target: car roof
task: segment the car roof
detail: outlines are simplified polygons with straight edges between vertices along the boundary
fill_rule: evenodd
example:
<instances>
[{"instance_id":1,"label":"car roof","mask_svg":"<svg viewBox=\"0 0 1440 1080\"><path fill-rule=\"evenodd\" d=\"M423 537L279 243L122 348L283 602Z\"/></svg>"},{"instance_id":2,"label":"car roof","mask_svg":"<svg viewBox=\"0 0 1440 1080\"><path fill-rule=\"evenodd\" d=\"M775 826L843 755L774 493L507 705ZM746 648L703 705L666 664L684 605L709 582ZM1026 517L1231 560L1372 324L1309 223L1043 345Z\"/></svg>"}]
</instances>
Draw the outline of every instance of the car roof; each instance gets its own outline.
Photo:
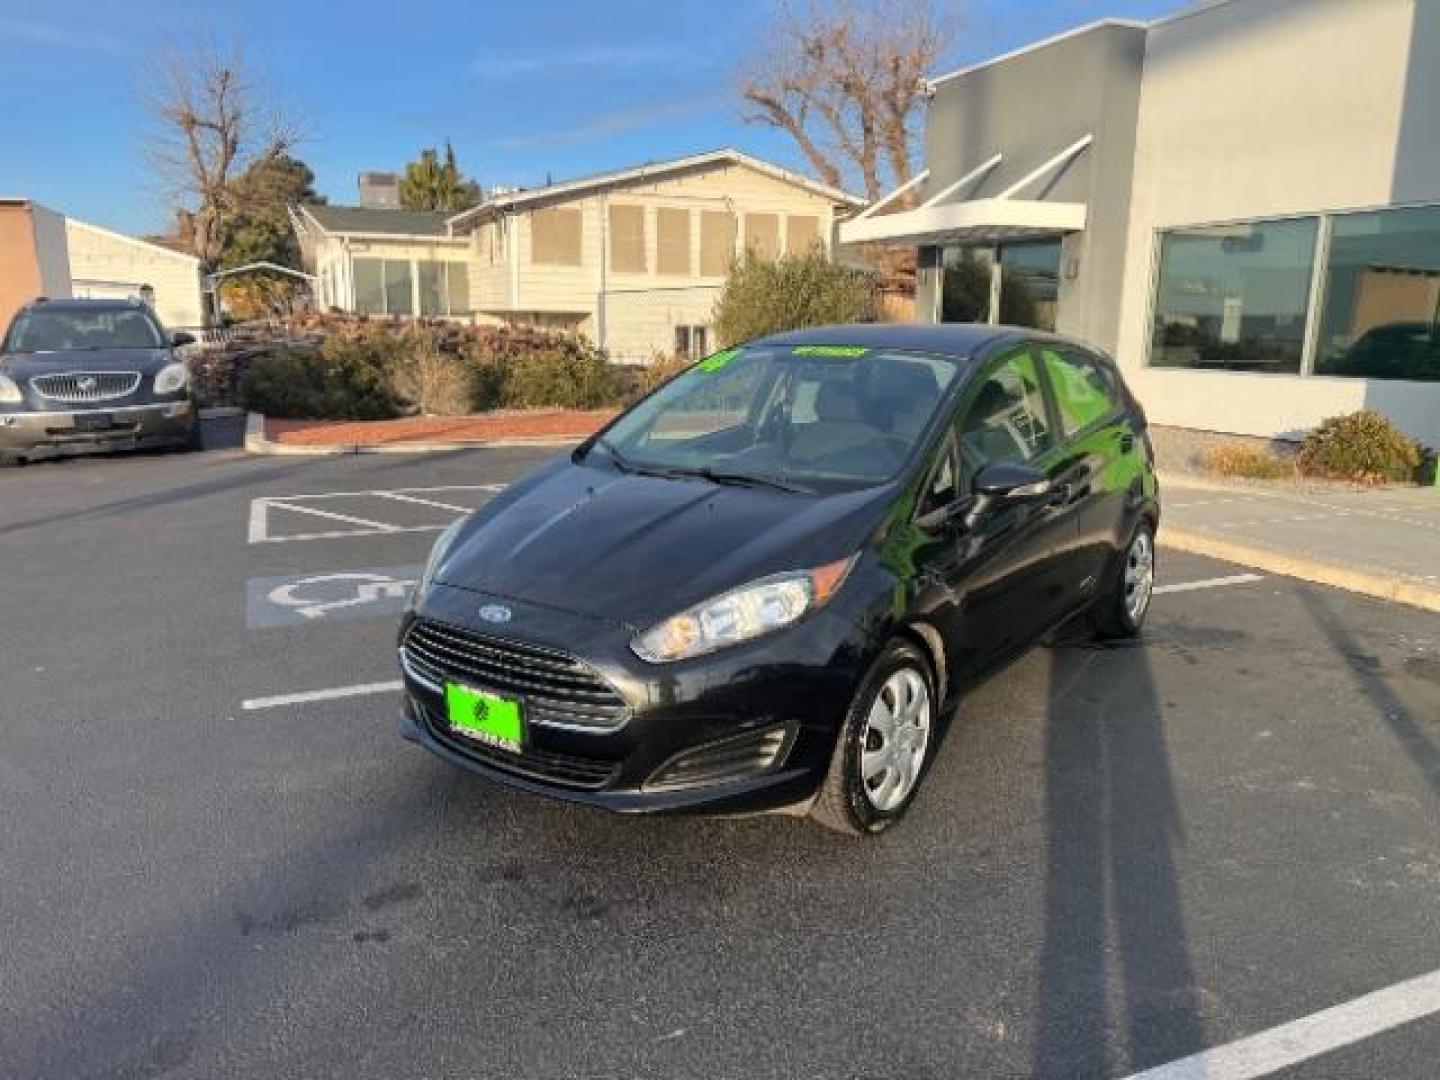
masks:
<instances>
[{"instance_id":1,"label":"car roof","mask_svg":"<svg viewBox=\"0 0 1440 1080\"><path fill-rule=\"evenodd\" d=\"M125 299L84 299L64 298L62 299L36 299L23 306L20 311L47 310L72 311L141 310L145 307L140 301Z\"/></svg>"},{"instance_id":2,"label":"car roof","mask_svg":"<svg viewBox=\"0 0 1440 1080\"><path fill-rule=\"evenodd\" d=\"M1012 327L969 323L946 323L942 324L841 324L783 332L756 339L749 345L773 345L789 347L807 345L854 346L930 352L960 357L970 356L983 347L1017 336L1022 332Z\"/></svg>"}]
</instances>

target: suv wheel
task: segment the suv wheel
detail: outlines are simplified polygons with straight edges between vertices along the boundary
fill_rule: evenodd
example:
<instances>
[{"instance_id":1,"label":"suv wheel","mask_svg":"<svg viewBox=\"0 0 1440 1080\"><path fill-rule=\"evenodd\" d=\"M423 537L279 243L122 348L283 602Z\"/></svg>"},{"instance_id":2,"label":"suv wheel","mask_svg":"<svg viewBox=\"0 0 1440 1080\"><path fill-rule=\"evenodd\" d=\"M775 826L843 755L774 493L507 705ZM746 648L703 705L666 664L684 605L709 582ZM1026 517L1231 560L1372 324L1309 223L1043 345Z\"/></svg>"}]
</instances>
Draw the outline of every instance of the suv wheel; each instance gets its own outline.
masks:
<instances>
[{"instance_id":1,"label":"suv wheel","mask_svg":"<svg viewBox=\"0 0 1440 1080\"><path fill-rule=\"evenodd\" d=\"M811 814L821 825L853 835L877 834L903 815L916 795L935 748L937 697L928 661L912 644L898 639L887 644L853 699L834 751L830 767Z\"/></svg>"}]
</instances>

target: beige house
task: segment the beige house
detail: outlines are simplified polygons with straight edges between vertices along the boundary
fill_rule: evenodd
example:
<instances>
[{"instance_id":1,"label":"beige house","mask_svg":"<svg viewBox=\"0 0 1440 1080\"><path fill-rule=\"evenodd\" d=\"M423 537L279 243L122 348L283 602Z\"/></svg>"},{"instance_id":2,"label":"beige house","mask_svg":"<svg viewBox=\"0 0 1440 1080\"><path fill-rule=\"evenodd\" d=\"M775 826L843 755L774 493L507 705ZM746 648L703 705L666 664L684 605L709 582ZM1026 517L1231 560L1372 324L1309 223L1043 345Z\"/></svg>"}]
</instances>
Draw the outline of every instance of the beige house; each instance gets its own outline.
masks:
<instances>
[{"instance_id":1,"label":"beige house","mask_svg":"<svg viewBox=\"0 0 1440 1080\"><path fill-rule=\"evenodd\" d=\"M316 274L320 305L369 314L471 318L476 321L552 327L585 334L619 361L644 361L661 354L701 355L710 348L712 310L732 262L747 248L766 258L831 244L838 218L864 205L859 198L737 151L726 149L529 189L493 192L480 207L452 216L375 207L301 206L292 212L307 271Z\"/></svg>"},{"instance_id":2,"label":"beige house","mask_svg":"<svg viewBox=\"0 0 1440 1080\"><path fill-rule=\"evenodd\" d=\"M172 330L201 328L206 325L200 261L194 256L69 217L65 220L72 293L75 298L138 299L148 301L163 325Z\"/></svg>"}]
</instances>

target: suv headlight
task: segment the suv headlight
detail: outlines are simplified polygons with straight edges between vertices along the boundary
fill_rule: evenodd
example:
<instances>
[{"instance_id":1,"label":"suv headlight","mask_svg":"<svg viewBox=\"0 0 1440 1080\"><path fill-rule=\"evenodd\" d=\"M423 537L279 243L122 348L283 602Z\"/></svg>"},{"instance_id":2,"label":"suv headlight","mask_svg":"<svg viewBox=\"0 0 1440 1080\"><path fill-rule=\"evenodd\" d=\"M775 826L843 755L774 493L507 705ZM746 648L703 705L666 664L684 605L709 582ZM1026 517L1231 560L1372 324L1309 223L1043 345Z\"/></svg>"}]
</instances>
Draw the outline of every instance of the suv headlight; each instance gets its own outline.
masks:
<instances>
[{"instance_id":1,"label":"suv headlight","mask_svg":"<svg viewBox=\"0 0 1440 1080\"><path fill-rule=\"evenodd\" d=\"M631 641L632 652L650 663L664 663L700 656L781 629L828 602L841 585L856 559L853 555L818 568L782 573L760 579L702 602L651 627Z\"/></svg>"},{"instance_id":2,"label":"suv headlight","mask_svg":"<svg viewBox=\"0 0 1440 1080\"><path fill-rule=\"evenodd\" d=\"M179 362L170 364L163 368L154 377L154 393L163 395L177 393L187 387L189 383L189 372L185 365Z\"/></svg>"},{"instance_id":3,"label":"suv headlight","mask_svg":"<svg viewBox=\"0 0 1440 1080\"><path fill-rule=\"evenodd\" d=\"M0 403L11 404L23 403L24 398L19 386L15 381L7 376L0 374Z\"/></svg>"}]
</instances>

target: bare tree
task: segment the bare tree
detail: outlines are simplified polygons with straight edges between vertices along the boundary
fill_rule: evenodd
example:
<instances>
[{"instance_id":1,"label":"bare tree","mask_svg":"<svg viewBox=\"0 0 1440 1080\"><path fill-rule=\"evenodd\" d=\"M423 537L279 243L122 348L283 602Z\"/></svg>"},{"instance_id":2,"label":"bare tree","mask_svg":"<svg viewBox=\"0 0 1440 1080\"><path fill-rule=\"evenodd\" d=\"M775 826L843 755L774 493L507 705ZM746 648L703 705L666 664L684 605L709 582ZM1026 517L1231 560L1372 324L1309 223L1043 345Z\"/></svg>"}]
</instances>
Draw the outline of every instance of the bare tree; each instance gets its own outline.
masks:
<instances>
[{"instance_id":1,"label":"bare tree","mask_svg":"<svg viewBox=\"0 0 1440 1080\"><path fill-rule=\"evenodd\" d=\"M251 166L282 157L300 141L296 128L269 104L260 87L250 78L241 50L211 45L192 47L167 46L155 59L143 96L155 126L146 153L173 206L179 239L209 269L217 265L225 248L228 226L243 209L243 187L235 183Z\"/></svg>"},{"instance_id":2,"label":"bare tree","mask_svg":"<svg viewBox=\"0 0 1440 1080\"><path fill-rule=\"evenodd\" d=\"M954 27L949 17L937 11L935 0L784 0L766 36L768 44L744 76L741 85L747 120L772 126L789 134L823 181L838 186L849 176L856 176L871 200L881 197L887 188L910 180L917 143L915 120L923 97L922 80L953 41Z\"/></svg>"}]
</instances>

